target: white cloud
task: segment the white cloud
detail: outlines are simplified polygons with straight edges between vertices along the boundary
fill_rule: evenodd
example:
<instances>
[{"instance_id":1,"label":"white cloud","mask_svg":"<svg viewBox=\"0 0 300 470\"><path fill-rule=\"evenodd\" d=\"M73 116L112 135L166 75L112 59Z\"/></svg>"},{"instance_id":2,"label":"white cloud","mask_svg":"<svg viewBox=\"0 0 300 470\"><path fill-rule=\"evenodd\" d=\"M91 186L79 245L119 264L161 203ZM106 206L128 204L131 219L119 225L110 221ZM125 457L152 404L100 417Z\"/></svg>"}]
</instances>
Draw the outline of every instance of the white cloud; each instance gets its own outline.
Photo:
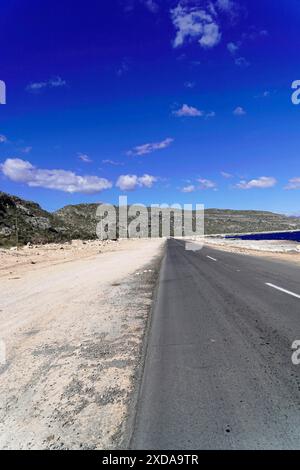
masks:
<instances>
[{"instance_id":1,"label":"white cloud","mask_svg":"<svg viewBox=\"0 0 300 470\"><path fill-rule=\"evenodd\" d=\"M277 180L273 177L267 177L263 176L256 179L253 179L249 181L243 180L235 186L239 189L247 190L256 188L261 189L269 188L273 187L277 184Z\"/></svg>"},{"instance_id":2,"label":"white cloud","mask_svg":"<svg viewBox=\"0 0 300 470\"><path fill-rule=\"evenodd\" d=\"M1 134L0 135L0 143L6 143L7 141L7 137L5 135Z\"/></svg>"},{"instance_id":3,"label":"white cloud","mask_svg":"<svg viewBox=\"0 0 300 470\"><path fill-rule=\"evenodd\" d=\"M300 177L297 177L290 179L288 185L284 188L287 190L299 190L300 188Z\"/></svg>"},{"instance_id":4,"label":"white cloud","mask_svg":"<svg viewBox=\"0 0 300 470\"><path fill-rule=\"evenodd\" d=\"M234 2L231 0L217 0L216 4L218 8L224 11L230 11L234 6Z\"/></svg>"},{"instance_id":5,"label":"white cloud","mask_svg":"<svg viewBox=\"0 0 300 470\"><path fill-rule=\"evenodd\" d=\"M199 178L201 179L197 179L197 183L199 183L199 185L192 184L191 181L186 181L187 183L191 183L181 189L182 193L190 193L194 192L198 190L212 190L217 191L217 183L211 180L203 178Z\"/></svg>"},{"instance_id":6,"label":"white cloud","mask_svg":"<svg viewBox=\"0 0 300 470\"><path fill-rule=\"evenodd\" d=\"M115 185L123 191L131 191L137 188L138 187L142 187L151 188L153 185L157 180L157 178L151 175L146 174L140 177L136 175L131 175L127 174L129 175L121 175L118 179Z\"/></svg>"},{"instance_id":7,"label":"white cloud","mask_svg":"<svg viewBox=\"0 0 300 470\"><path fill-rule=\"evenodd\" d=\"M250 66L250 62L249 62L243 57L239 57L235 60L235 64L240 67L242 68L246 68Z\"/></svg>"},{"instance_id":8,"label":"white cloud","mask_svg":"<svg viewBox=\"0 0 300 470\"><path fill-rule=\"evenodd\" d=\"M174 139L170 138L168 138L160 142L150 143L149 143L137 146L134 149L127 152L127 155L143 156L151 153L155 151L164 149L170 146L174 141Z\"/></svg>"},{"instance_id":9,"label":"white cloud","mask_svg":"<svg viewBox=\"0 0 300 470\"><path fill-rule=\"evenodd\" d=\"M211 48L215 46L220 42L221 38L221 33L220 33L218 24L217 24L213 22L211 23L205 24L203 27L203 34L200 40L199 39L199 44L204 48Z\"/></svg>"},{"instance_id":10,"label":"white cloud","mask_svg":"<svg viewBox=\"0 0 300 470\"><path fill-rule=\"evenodd\" d=\"M9 158L0 167L3 174L12 181L20 183L24 183L31 187L40 187L50 189L63 191L69 193L80 193L93 194L112 187L112 183L106 179L95 176L80 176L71 171L59 170L40 169L34 166L30 162L17 158Z\"/></svg>"},{"instance_id":11,"label":"white cloud","mask_svg":"<svg viewBox=\"0 0 300 470\"><path fill-rule=\"evenodd\" d=\"M187 41L198 41L201 47L206 48L211 48L217 45L221 39L221 33L215 17L212 13L212 10L209 12L203 9L195 8L184 6L179 2L176 8L171 10L171 16L176 32L176 36L173 44L174 48L181 46Z\"/></svg>"},{"instance_id":12,"label":"white cloud","mask_svg":"<svg viewBox=\"0 0 300 470\"><path fill-rule=\"evenodd\" d=\"M28 154L29 153L32 151L32 146L27 146L21 149L22 153Z\"/></svg>"},{"instance_id":13,"label":"white cloud","mask_svg":"<svg viewBox=\"0 0 300 470\"><path fill-rule=\"evenodd\" d=\"M204 113L200 110L194 107L185 104L178 110L173 112L174 115L178 117L198 117L203 116Z\"/></svg>"},{"instance_id":14,"label":"white cloud","mask_svg":"<svg viewBox=\"0 0 300 470\"><path fill-rule=\"evenodd\" d=\"M184 187L183 187L181 191L184 193L191 193L195 191L196 191L196 187L193 185L189 185Z\"/></svg>"},{"instance_id":15,"label":"white cloud","mask_svg":"<svg viewBox=\"0 0 300 470\"><path fill-rule=\"evenodd\" d=\"M42 89L47 87L47 82L34 82L36 83L32 83L28 85L27 84L26 90L30 92L36 92L41 90Z\"/></svg>"},{"instance_id":16,"label":"white cloud","mask_svg":"<svg viewBox=\"0 0 300 470\"><path fill-rule=\"evenodd\" d=\"M207 179L201 178L197 180L200 184L200 189L207 190L207 189L211 189L215 190L217 189L217 185L214 181Z\"/></svg>"},{"instance_id":17,"label":"white cloud","mask_svg":"<svg viewBox=\"0 0 300 470\"><path fill-rule=\"evenodd\" d=\"M259 98L267 98L271 96L271 91L267 90L254 96L254 98L258 99Z\"/></svg>"},{"instance_id":18,"label":"white cloud","mask_svg":"<svg viewBox=\"0 0 300 470\"><path fill-rule=\"evenodd\" d=\"M114 160L108 159L104 159L106 160L102 160L103 165L104 164L108 164L114 166L120 166L125 165L121 162L118 162Z\"/></svg>"},{"instance_id":19,"label":"white cloud","mask_svg":"<svg viewBox=\"0 0 300 470\"><path fill-rule=\"evenodd\" d=\"M235 111L234 109L233 114L237 116L241 116L246 115L246 111L243 109L245 108L243 108L239 106L240 107L235 108Z\"/></svg>"},{"instance_id":20,"label":"white cloud","mask_svg":"<svg viewBox=\"0 0 300 470\"><path fill-rule=\"evenodd\" d=\"M235 21L238 19L240 10L241 9L238 3L232 0L216 0L215 8L219 10L222 14L226 14L230 17L231 21Z\"/></svg>"},{"instance_id":21,"label":"white cloud","mask_svg":"<svg viewBox=\"0 0 300 470\"><path fill-rule=\"evenodd\" d=\"M266 29L258 30L257 28L253 27L247 32L244 32L242 36L243 39L246 40L254 41L258 39L268 37L269 35L268 31Z\"/></svg>"},{"instance_id":22,"label":"white cloud","mask_svg":"<svg viewBox=\"0 0 300 470\"><path fill-rule=\"evenodd\" d=\"M117 76L120 78L128 72L130 68L130 64L128 59L126 58L124 58L121 63L119 67L116 71Z\"/></svg>"},{"instance_id":23,"label":"white cloud","mask_svg":"<svg viewBox=\"0 0 300 470\"><path fill-rule=\"evenodd\" d=\"M34 82L27 85L26 90L33 93L42 91L43 89L50 88L58 88L63 87L67 85L67 82L57 75L56 77L50 78L49 80L40 82Z\"/></svg>"},{"instance_id":24,"label":"white cloud","mask_svg":"<svg viewBox=\"0 0 300 470\"><path fill-rule=\"evenodd\" d=\"M142 2L150 12L155 13L157 13L159 9L159 6L157 2L153 0L142 0Z\"/></svg>"},{"instance_id":25,"label":"white cloud","mask_svg":"<svg viewBox=\"0 0 300 470\"><path fill-rule=\"evenodd\" d=\"M88 155L87 154L79 153L78 152L78 157L82 162L87 163L91 163L92 161Z\"/></svg>"},{"instance_id":26,"label":"white cloud","mask_svg":"<svg viewBox=\"0 0 300 470\"><path fill-rule=\"evenodd\" d=\"M262 36L268 36L269 34L270 33L266 30L261 30L260 32L259 30L259 35Z\"/></svg>"},{"instance_id":27,"label":"white cloud","mask_svg":"<svg viewBox=\"0 0 300 470\"><path fill-rule=\"evenodd\" d=\"M227 172L222 171L221 174L222 177L226 179L229 179L233 177L233 175Z\"/></svg>"},{"instance_id":28,"label":"white cloud","mask_svg":"<svg viewBox=\"0 0 300 470\"><path fill-rule=\"evenodd\" d=\"M133 12L138 3L143 5L152 13L157 13L159 10L159 2L155 0L120 0L120 1L123 6L125 13L129 14Z\"/></svg>"},{"instance_id":29,"label":"white cloud","mask_svg":"<svg viewBox=\"0 0 300 470\"><path fill-rule=\"evenodd\" d=\"M233 42L230 42L227 44L227 48L229 52L233 55L239 50L239 46L238 44Z\"/></svg>"},{"instance_id":30,"label":"white cloud","mask_svg":"<svg viewBox=\"0 0 300 470\"><path fill-rule=\"evenodd\" d=\"M138 183L138 179L137 175L121 175L118 179L116 183L116 186L120 188L122 191L127 190L133 190L137 187Z\"/></svg>"},{"instance_id":31,"label":"white cloud","mask_svg":"<svg viewBox=\"0 0 300 470\"><path fill-rule=\"evenodd\" d=\"M60 77L58 76L49 80L48 83L49 86L55 88L59 87L63 87L67 85L67 82Z\"/></svg>"},{"instance_id":32,"label":"white cloud","mask_svg":"<svg viewBox=\"0 0 300 470\"><path fill-rule=\"evenodd\" d=\"M153 185L157 180L157 178L151 175L146 174L144 175L138 179L139 185L141 185L143 187L151 188Z\"/></svg>"},{"instance_id":33,"label":"white cloud","mask_svg":"<svg viewBox=\"0 0 300 470\"><path fill-rule=\"evenodd\" d=\"M184 83L185 88L191 89L195 87L196 83L197 82L192 81L188 81Z\"/></svg>"},{"instance_id":34,"label":"white cloud","mask_svg":"<svg viewBox=\"0 0 300 470\"><path fill-rule=\"evenodd\" d=\"M213 111L211 111L207 113L205 115L206 120L207 119L212 118L216 116L216 113Z\"/></svg>"}]
</instances>

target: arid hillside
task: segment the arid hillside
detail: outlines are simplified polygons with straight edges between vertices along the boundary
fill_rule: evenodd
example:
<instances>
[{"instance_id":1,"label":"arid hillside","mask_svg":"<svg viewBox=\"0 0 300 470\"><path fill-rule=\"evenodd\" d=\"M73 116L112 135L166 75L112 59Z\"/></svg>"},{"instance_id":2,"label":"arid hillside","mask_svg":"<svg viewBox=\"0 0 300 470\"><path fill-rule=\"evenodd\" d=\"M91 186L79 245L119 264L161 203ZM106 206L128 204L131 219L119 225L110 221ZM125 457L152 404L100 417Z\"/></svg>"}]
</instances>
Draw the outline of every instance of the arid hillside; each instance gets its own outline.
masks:
<instances>
[{"instance_id":1,"label":"arid hillside","mask_svg":"<svg viewBox=\"0 0 300 470\"><path fill-rule=\"evenodd\" d=\"M0 196L0 246L5 247L28 244L26 243L41 244L55 242L69 241L73 239L92 240L97 239L96 230L97 223L96 212L98 204L90 204L68 205L53 213L45 211L36 203L18 198L2 192ZM205 212L205 234L245 233L250 232L300 230L300 218L290 217L284 215L261 211L243 211L208 209ZM163 210L165 219L168 214ZM173 222L171 218L171 227Z\"/></svg>"}]
</instances>

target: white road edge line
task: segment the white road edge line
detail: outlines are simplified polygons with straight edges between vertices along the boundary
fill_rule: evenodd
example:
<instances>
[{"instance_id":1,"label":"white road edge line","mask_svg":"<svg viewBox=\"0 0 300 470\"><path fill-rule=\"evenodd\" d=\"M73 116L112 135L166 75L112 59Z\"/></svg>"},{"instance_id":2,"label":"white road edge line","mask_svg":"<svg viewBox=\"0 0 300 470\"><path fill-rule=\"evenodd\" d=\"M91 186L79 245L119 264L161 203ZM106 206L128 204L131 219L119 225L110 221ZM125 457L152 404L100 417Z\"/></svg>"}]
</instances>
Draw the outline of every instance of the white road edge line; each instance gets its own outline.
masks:
<instances>
[{"instance_id":1,"label":"white road edge line","mask_svg":"<svg viewBox=\"0 0 300 470\"><path fill-rule=\"evenodd\" d=\"M216 262L217 262L217 259L214 258L210 256L207 256L207 258L208 258Z\"/></svg>"},{"instance_id":2,"label":"white road edge line","mask_svg":"<svg viewBox=\"0 0 300 470\"><path fill-rule=\"evenodd\" d=\"M300 299L300 295L297 294L282 288L270 283L266 283L266 285L277 290L292 296L297 298Z\"/></svg>"}]
</instances>

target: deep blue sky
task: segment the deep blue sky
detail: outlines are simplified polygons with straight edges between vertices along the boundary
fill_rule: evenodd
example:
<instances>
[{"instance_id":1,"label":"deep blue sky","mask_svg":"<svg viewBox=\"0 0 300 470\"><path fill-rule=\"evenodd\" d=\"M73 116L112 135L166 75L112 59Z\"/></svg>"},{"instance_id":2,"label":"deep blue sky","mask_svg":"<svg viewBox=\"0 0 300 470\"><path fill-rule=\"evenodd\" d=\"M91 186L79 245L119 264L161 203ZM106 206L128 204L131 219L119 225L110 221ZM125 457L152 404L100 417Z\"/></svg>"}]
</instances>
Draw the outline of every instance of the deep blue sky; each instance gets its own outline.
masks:
<instances>
[{"instance_id":1,"label":"deep blue sky","mask_svg":"<svg viewBox=\"0 0 300 470\"><path fill-rule=\"evenodd\" d=\"M300 165L299 161L300 107L291 103L291 83L300 78L299 54L300 48L300 2L296 0L279 1L267 0L120 0L52 1L16 0L8 2L1 1L0 30L1 52L0 80L6 81L8 104L0 106L0 189L38 202L47 209L54 210L66 204L100 201L116 203L119 194L128 194L130 203L204 203L206 207L242 209L261 209L299 214Z\"/></svg>"}]
</instances>

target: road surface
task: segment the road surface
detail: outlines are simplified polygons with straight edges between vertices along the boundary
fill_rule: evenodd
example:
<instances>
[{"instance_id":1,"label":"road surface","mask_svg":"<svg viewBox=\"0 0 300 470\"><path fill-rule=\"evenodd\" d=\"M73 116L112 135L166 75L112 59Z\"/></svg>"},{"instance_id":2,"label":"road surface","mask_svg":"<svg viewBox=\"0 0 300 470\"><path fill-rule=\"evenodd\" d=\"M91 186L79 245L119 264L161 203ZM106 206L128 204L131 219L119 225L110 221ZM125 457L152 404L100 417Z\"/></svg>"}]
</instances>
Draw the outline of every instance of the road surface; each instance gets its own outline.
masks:
<instances>
[{"instance_id":1,"label":"road surface","mask_svg":"<svg viewBox=\"0 0 300 470\"><path fill-rule=\"evenodd\" d=\"M300 338L300 267L287 262L277 262L258 257L224 252L205 247L199 252L186 251L184 241L169 240L161 271L160 280L148 341L145 363L131 448L138 449L300 449L300 366L292 365L292 342Z\"/></svg>"}]
</instances>

